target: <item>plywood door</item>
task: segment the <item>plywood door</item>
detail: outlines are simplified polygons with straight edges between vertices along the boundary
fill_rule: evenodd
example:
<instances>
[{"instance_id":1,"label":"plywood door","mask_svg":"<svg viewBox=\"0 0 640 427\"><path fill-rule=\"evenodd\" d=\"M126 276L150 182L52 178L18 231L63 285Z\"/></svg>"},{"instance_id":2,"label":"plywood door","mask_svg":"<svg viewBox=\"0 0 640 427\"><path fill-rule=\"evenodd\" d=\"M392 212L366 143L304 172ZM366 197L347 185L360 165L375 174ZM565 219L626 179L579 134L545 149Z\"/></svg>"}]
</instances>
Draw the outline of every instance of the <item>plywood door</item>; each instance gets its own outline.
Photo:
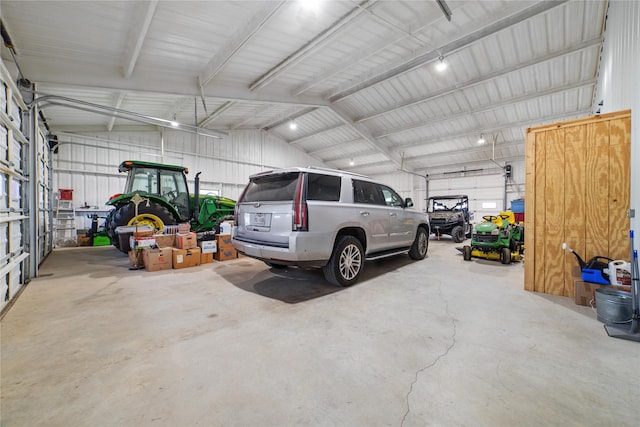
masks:
<instances>
[{"instance_id":1,"label":"plywood door","mask_svg":"<svg viewBox=\"0 0 640 427\"><path fill-rule=\"evenodd\" d=\"M526 237L525 289L557 295L574 296L572 271L577 264L575 257L562 249L562 243L566 242L571 247L586 261L595 256L602 256L614 259L629 259L629 235L630 222L626 214L630 204L630 112L623 112L609 115L529 129L527 136L526 169Z\"/></svg>"}]
</instances>

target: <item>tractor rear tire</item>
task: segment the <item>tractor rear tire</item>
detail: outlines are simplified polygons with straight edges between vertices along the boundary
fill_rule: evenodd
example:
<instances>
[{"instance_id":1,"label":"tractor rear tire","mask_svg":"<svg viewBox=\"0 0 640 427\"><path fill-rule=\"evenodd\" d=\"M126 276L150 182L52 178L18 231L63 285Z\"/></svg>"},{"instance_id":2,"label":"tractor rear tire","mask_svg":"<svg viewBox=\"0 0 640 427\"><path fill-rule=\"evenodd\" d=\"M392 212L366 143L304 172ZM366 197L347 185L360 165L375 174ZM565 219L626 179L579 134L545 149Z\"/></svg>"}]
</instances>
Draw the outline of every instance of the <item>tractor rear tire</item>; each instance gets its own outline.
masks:
<instances>
[{"instance_id":1,"label":"tractor rear tire","mask_svg":"<svg viewBox=\"0 0 640 427\"><path fill-rule=\"evenodd\" d=\"M502 264L510 264L511 262L511 251L508 247L503 247L500 252L500 260Z\"/></svg>"},{"instance_id":2,"label":"tractor rear tire","mask_svg":"<svg viewBox=\"0 0 640 427\"><path fill-rule=\"evenodd\" d=\"M452 230L451 234L455 243L460 243L464 241L466 237L465 234L464 230L462 226L457 226L452 229Z\"/></svg>"},{"instance_id":3,"label":"tractor rear tire","mask_svg":"<svg viewBox=\"0 0 640 427\"><path fill-rule=\"evenodd\" d=\"M135 204L131 202L113 212L109 226L109 236L116 236L116 228L122 226L134 226L137 218L139 225L148 225L153 227L156 231L163 230L166 225L173 225L177 224L177 220L167 208L159 204L153 202L149 202L148 207L146 202L140 203L138 207L138 216L135 215ZM118 243L116 246L120 251L125 252ZM112 237L112 244L114 239Z\"/></svg>"},{"instance_id":4,"label":"tractor rear tire","mask_svg":"<svg viewBox=\"0 0 640 427\"><path fill-rule=\"evenodd\" d=\"M465 261L470 261L472 257L472 250L470 246L469 245L465 245L463 248L463 257Z\"/></svg>"}]
</instances>

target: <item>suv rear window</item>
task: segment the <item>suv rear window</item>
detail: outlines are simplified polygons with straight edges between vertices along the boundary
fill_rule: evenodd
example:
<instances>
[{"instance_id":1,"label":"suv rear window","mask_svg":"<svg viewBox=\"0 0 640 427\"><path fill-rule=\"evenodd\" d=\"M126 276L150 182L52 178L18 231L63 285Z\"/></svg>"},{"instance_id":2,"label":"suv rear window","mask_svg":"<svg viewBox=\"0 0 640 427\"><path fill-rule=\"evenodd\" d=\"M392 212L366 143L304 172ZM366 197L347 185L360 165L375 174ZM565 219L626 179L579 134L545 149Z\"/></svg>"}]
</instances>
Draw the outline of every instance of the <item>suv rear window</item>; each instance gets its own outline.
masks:
<instances>
[{"instance_id":1,"label":"suv rear window","mask_svg":"<svg viewBox=\"0 0 640 427\"><path fill-rule=\"evenodd\" d=\"M242 202L284 201L289 201L293 200L299 175L299 172L292 172L288 173L269 175L257 177L251 180L245 193Z\"/></svg>"},{"instance_id":2,"label":"suv rear window","mask_svg":"<svg viewBox=\"0 0 640 427\"><path fill-rule=\"evenodd\" d=\"M308 176L308 183L307 200L334 201L339 201L340 197L341 179L339 176L323 175L310 173Z\"/></svg>"}]
</instances>

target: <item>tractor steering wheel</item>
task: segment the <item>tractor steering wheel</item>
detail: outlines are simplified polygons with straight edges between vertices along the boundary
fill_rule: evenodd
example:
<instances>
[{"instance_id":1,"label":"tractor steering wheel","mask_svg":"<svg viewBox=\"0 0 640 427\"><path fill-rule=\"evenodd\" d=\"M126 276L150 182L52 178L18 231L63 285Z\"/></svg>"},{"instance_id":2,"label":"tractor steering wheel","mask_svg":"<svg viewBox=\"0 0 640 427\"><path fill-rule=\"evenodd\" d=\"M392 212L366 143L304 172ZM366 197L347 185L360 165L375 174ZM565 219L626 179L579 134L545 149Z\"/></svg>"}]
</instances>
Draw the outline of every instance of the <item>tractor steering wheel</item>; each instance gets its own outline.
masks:
<instances>
[{"instance_id":1,"label":"tractor steering wheel","mask_svg":"<svg viewBox=\"0 0 640 427\"><path fill-rule=\"evenodd\" d=\"M173 200L177 197L177 193L175 190L171 190L166 193L163 194L162 197L168 200Z\"/></svg>"},{"instance_id":2,"label":"tractor steering wheel","mask_svg":"<svg viewBox=\"0 0 640 427\"><path fill-rule=\"evenodd\" d=\"M503 214L499 215L500 218L504 220L506 220L510 219L510 216L506 214Z\"/></svg>"},{"instance_id":3,"label":"tractor steering wheel","mask_svg":"<svg viewBox=\"0 0 640 427\"><path fill-rule=\"evenodd\" d=\"M498 219L500 217L493 215L488 215L481 217L487 222L492 222Z\"/></svg>"}]
</instances>

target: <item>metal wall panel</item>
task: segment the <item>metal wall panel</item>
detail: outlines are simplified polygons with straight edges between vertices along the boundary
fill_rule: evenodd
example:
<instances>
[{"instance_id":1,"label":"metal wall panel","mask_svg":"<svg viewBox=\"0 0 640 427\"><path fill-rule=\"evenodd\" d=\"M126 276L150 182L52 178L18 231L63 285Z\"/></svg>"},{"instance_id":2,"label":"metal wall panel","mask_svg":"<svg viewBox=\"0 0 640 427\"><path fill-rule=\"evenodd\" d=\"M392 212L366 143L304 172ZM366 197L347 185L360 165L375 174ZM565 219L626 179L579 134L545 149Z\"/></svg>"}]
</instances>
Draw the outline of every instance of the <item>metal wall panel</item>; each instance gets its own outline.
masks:
<instances>
[{"instance_id":1,"label":"metal wall panel","mask_svg":"<svg viewBox=\"0 0 640 427\"><path fill-rule=\"evenodd\" d=\"M631 109L631 208L635 209L636 215L631 221L631 228L640 234L640 81L638 77L640 73L640 2L632 1L610 1L608 9L604 42L598 78L597 93L593 105L593 113L609 113L623 110Z\"/></svg>"},{"instance_id":2,"label":"metal wall panel","mask_svg":"<svg viewBox=\"0 0 640 427\"><path fill-rule=\"evenodd\" d=\"M73 202L75 207L84 205L102 208L109 197L123 190L126 175L118 173L117 168L122 161L131 159L187 166L190 171L188 176L191 192L196 172L201 172L201 190L237 199L248 180L249 175L268 169L295 166L324 166L321 162L275 136L263 131L244 130L232 131L221 140L193 134L169 130L164 132L120 132L83 134L59 134L59 144L53 157L53 191L63 188L73 188ZM86 224L84 218L78 218L76 226L83 229Z\"/></svg>"}]
</instances>

